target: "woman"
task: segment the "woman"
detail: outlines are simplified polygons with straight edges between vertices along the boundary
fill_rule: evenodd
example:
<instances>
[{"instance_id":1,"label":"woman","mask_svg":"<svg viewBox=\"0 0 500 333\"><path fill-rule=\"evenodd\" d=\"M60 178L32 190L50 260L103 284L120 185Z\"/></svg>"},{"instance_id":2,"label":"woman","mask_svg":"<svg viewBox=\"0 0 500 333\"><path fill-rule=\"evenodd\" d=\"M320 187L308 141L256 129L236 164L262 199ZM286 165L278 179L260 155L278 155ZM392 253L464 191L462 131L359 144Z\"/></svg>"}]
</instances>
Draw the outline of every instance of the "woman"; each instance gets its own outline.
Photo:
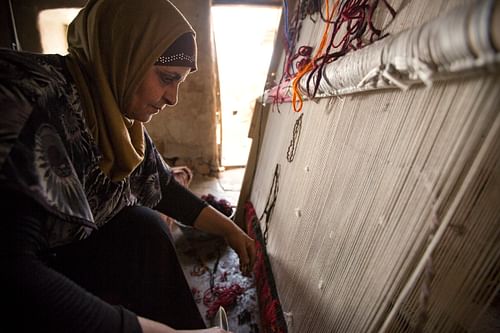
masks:
<instances>
[{"instance_id":1,"label":"woman","mask_svg":"<svg viewBox=\"0 0 500 333\"><path fill-rule=\"evenodd\" d=\"M230 220L177 183L143 127L156 113L176 104L178 87L196 67L196 46L193 29L179 11L168 0L90 0L68 28L69 56L43 55L0 50L0 102L3 106L0 121L0 189L4 218L0 226L1 285L4 316L2 323L16 332L176 332L177 328L203 332L222 332L218 328L206 329L183 275L165 225L158 211L203 231L222 236L239 255L241 270L248 275L254 262L255 250L253 241Z\"/></svg>"}]
</instances>

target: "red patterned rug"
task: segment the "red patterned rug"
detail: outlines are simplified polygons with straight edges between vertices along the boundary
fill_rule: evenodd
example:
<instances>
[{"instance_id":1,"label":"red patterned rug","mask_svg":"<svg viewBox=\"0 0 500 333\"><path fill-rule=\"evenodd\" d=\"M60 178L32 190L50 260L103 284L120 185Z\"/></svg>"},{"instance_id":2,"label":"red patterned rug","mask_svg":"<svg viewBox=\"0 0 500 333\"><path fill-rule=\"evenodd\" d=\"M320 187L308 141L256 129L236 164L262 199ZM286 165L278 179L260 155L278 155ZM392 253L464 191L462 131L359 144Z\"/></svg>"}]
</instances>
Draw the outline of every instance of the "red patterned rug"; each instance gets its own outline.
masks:
<instances>
[{"instance_id":1,"label":"red patterned rug","mask_svg":"<svg viewBox=\"0 0 500 333\"><path fill-rule=\"evenodd\" d=\"M261 333L286 333L288 330L277 291L271 265L269 259L259 221L256 215L255 210L251 202L247 202L245 206L245 212L248 234L257 241L257 258L254 270L254 274L258 299Z\"/></svg>"}]
</instances>

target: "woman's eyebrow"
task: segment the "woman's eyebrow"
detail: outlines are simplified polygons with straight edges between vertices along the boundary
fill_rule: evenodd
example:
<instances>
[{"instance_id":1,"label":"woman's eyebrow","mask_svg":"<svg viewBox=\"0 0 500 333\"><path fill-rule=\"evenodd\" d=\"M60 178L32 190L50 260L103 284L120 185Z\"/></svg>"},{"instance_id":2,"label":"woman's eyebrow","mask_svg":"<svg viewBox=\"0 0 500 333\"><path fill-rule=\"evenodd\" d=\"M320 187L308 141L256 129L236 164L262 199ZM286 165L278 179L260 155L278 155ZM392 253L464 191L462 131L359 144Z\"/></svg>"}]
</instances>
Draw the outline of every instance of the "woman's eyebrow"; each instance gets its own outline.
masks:
<instances>
[{"instance_id":1,"label":"woman's eyebrow","mask_svg":"<svg viewBox=\"0 0 500 333\"><path fill-rule=\"evenodd\" d=\"M158 71L160 75L168 76L169 79L177 81L182 79L182 76L179 74L175 72L168 72Z\"/></svg>"}]
</instances>

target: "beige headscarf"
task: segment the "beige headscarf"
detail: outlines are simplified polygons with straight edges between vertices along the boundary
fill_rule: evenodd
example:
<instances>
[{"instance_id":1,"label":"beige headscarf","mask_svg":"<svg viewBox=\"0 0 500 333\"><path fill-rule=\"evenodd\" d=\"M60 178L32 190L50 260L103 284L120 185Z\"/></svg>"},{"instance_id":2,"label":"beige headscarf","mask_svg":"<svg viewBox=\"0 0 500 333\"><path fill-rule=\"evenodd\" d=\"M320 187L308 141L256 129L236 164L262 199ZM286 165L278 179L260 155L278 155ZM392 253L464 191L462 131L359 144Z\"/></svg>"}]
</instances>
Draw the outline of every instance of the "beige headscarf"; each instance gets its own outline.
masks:
<instances>
[{"instance_id":1,"label":"beige headscarf","mask_svg":"<svg viewBox=\"0 0 500 333\"><path fill-rule=\"evenodd\" d=\"M120 181L129 175L140 164L144 157L144 136L142 122L127 119L122 112L147 72L161 54L181 35L194 30L179 10L167 0L90 0L70 25L68 31L69 54L66 58L68 66L76 82L82 101L86 120L103 155L100 165L101 169L114 181Z\"/></svg>"}]
</instances>

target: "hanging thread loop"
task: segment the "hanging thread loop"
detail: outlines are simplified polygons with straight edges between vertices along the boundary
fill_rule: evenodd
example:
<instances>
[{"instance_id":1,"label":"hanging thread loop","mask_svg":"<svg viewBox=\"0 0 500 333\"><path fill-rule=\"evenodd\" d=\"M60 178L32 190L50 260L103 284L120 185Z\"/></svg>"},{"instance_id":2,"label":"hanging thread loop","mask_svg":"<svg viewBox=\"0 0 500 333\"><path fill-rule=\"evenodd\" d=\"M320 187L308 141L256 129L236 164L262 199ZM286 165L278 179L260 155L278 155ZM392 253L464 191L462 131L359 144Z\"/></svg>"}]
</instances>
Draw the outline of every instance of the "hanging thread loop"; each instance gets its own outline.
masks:
<instances>
[{"instance_id":1,"label":"hanging thread loop","mask_svg":"<svg viewBox=\"0 0 500 333\"><path fill-rule=\"evenodd\" d=\"M263 234L264 243L267 244L267 237L269 229L269 224L276 202L279 190L280 164L276 164L271 187L266 203L264 210L262 214L259 219L259 223L263 218L265 214L266 218L265 223L265 228Z\"/></svg>"},{"instance_id":2,"label":"hanging thread loop","mask_svg":"<svg viewBox=\"0 0 500 333\"><path fill-rule=\"evenodd\" d=\"M303 113L296 119L293 130L292 138L288 147L287 152L287 161L291 163L294 160L301 132Z\"/></svg>"}]
</instances>

